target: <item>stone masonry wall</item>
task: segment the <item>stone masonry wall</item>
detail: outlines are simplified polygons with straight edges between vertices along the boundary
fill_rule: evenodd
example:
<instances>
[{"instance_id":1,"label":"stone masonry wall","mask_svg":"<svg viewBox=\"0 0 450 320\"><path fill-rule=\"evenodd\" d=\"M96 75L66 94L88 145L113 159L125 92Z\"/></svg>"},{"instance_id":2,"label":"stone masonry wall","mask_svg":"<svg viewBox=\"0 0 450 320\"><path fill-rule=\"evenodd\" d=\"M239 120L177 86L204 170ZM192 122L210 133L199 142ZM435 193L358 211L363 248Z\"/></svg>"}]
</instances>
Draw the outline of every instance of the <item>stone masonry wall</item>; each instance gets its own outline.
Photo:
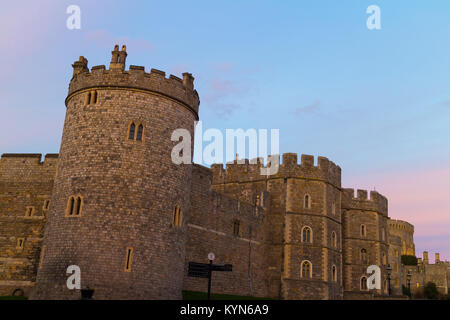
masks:
<instances>
[{"instance_id":1,"label":"stone masonry wall","mask_svg":"<svg viewBox=\"0 0 450 320\"><path fill-rule=\"evenodd\" d=\"M41 154L3 154L0 163L0 295L20 294L20 290L27 296L35 283L36 273L39 262L45 222L47 217L46 201L50 200L57 163L57 155L46 154L45 160L41 163ZM21 238L23 242L23 248L18 244Z\"/></svg>"},{"instance_id":2,"label":"stone masonry wall","mask_svg":"<svg viewBox=\"0 0 450 320\"><path fill-rule=\"evenodd\" d=\"M188 239L186 247L186 255L184 285L184 290L207 291L207 279L188 277L187 272L188 262L208 263L207 254L212 251L215 255L215 264L233 264L233 272L214 272L212 280L212 292L216 293L246 296L267 297L267 284L265 272L265 261L266 251L265 234L263 230L267 200L262 199L257 203L250 203L233 199L215 192L211 189L212 175L210 169L194 164L191 192L191 212L188 227ZM235 235L234 224L239 221L239 232Z\"/></svg>"}]
</instances>

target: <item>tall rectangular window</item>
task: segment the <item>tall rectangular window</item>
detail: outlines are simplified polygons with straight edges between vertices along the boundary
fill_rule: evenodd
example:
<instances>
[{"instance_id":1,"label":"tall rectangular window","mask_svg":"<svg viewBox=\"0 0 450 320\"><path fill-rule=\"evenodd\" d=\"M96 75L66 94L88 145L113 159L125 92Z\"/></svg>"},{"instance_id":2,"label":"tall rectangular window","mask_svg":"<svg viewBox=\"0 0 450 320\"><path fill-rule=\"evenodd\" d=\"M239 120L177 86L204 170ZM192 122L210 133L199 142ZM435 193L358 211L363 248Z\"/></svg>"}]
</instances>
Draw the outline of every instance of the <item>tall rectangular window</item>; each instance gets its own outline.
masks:
<instances>
[{"instance_id":1,"label":"tall rectangular window","mask_svg":"<svg viewBox=\"0 0 450 320\"><path fill-rule=\"evenodd\" d=\"M125 270L125 272L131 272L132 258L133 252L133 248L129 247L127 247L126 252Z\"/></svg>"},{"instance_id":2,"label":"tall rectangular window","mask_svg":"<svg viewBox=\"0 0 450 320\"><path fill-rule=\"evenodd\" d=\"M32 217L34 213L34 207L30 206L26 208L26 217Z\"/></svg>"},{"instance_id":3,"label":"tall rectangular window","mask_svg":"<svg viewBox=\"0 0 450 320\"><path fill-rule=\"evenodd\" d=\"M24 244L25 240L24 238L18 238L17 241L17 246L16 244L17 249L22 250L24 248Z\"/></svg>"}]
</instances>

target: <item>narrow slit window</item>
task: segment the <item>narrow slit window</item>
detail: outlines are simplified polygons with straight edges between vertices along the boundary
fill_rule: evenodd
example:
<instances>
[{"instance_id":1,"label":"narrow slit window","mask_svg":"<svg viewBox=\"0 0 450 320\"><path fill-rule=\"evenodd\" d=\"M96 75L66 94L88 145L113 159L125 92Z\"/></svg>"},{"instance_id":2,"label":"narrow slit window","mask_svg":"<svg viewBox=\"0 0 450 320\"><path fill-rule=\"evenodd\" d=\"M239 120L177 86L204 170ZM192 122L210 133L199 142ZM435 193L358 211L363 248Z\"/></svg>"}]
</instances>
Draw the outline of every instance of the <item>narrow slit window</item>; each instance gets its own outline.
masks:
<instances>
[{"instance_id":1,"label":"narrow slit window","mask_svg":"<svg viewBox=\"0 0 450 320\"><path fill-rule=\"evenodd\" d=\"M80 215L81 211L82 201L81 197L77 197L76 209L76 213L75 213L77 216Z\"/></svg>"},{"instance_id":2,"label":"narrow slit window","mask_svg":"<svg viewBox=\"0 0 450 320\"><path fill-rule=\"evenodd\" d=\"M335 232L333 230L332 235L332 245L335 249L337 246L337 237Z\"/></svg>"},{"instance_id":3,"label":"narrow slit window","mask_svg":"<svg viewBox=\"0 0 450 320\"><path fill-rule=\"evenodd\" d=\"M337 270L335 265L333 265L332 268L332 280L333 282L337 282Z\"/></svg>"},{"instance_id":4,"label":"narrow slit window","mask_svg":"<svg viewBox=\"0 0 450 320\"><path fill-rule=\"evenodd\" d=\"M174 209L173 220L173 225L177 227L182 227L183 222L182 217L182 212L181 207L177 205Z\"/></svg>"},{"instance_id":5,"label":"narrow slit window","mask_svg":"<svg viewBox=\"0 0 450 320\"><path fill-rule=\"evenodd\" d=\"M26 212L26 217L32 217L34 212L34 207L27 207Z\"/></svg>"},{"instance_id":6,"label":"narrow slit window","mask_svg":"<svg viewBox=\"0 0 450 320\"><path fill-rule=\"evenodd\" d=\"M135 125L133 122L130 126L129 131L129 137L128 135L129 140L134 140L135 136Z\"/></svg>"},{"instance_id":7,"label":"narrow slit window","mask_svg":"<svg viewBox=\"0 0 450 320\"><path fill-rule=\"evenodd\" d=\"M309 195L307 193L304 198L304 207L305 209L309 209L310 207L310 202L311 200Z\"/></svg>"},{"instance_id":8,"label":"narrow slit window","mask_svg":"<svg viewBox=\"0 0 450 320\"><path fill-rule=\"evenodd\" d=\"M125 271L125 272L129 272L131 271L132 259L133 252L133 248L129 247L128 247L126 251Z\"/></svg>"},{"instance_id":9,"label":"narrow slit window","mask_svg":"<svg viewBox=\"0 0 450 320\"><path fill-rule=\"evenodd\" d=\"M98 102L98 93L99 92L95 91L94 90L93 97L94 104L97 104Z\"/></svg>"},{"instance_id":10,"label":"narrow slit window","mask_svg":"<svg viewBox=\"0 0 450 320\"><path fill-rule=\"evenodd\" d=\"M366 233L367 233L366 227L365 225L361 225L361 237L366 237Z\"/></svg>"},{"instance_id":11,"label":"narrow slit window","mask_svg":"<svg viewBox=\"0 0 450 320\"><path fill-rule=\"evenodd\" d=\"M240 221L237 220L234 222L233 231L234 236L239 236L240 230Z\"/></svg>"},{"instance_id":12,"label":"narrow slit window","mask_svg":"<svg viewBox=\"0 0 450 320\"><path fill-rule=\"evenodd\" d=\"M142 141L143 135L143 131L144 129L142 124L141 123L138 127L136 139L138 141Z\"/></svg>"},{"instance_id":13,"label":"narrow slit window","mask_svg":"<svg viewBox=\"0 0 450 320\"><path fill-rule=\"evenodd\" d=\"M89 105L91 101L91 92L90 92L88 93L87 94L86 99L86 103L84 104Z\"/></svg>"},{"instance_id":14,"label":"narrow slit window","mask_svg":"<svg viewBox=\"0 0 450 320\"><path fill-rule=\"evenodd\" d=\"M73 213L75 202L75 200L72 196L69 201L69 209L68 213L69 215L73 215Z\"/></svg>"},{"instance_id":15,"label":"narrow slit window","mask_svg":"<svg viewBox=\"0 0 450 320\"><path fill-rule=\"evenodd\" d=\"M50 201L49 200L45 200L44 203L43 208L44 210L48 210L49 209L49 205Z\"/></svg>"},{"instance_id":16,"label":"narrow slit window","mask_svg":"<svg viewBox=\"0 0 450 320\"><path fill-rule=\"evenodd\" d=\"M24 242L25 242L24 238L18 238L17 241L17 248L19 249L23 249L24 247Z\"/></svg>"}]
</instances>

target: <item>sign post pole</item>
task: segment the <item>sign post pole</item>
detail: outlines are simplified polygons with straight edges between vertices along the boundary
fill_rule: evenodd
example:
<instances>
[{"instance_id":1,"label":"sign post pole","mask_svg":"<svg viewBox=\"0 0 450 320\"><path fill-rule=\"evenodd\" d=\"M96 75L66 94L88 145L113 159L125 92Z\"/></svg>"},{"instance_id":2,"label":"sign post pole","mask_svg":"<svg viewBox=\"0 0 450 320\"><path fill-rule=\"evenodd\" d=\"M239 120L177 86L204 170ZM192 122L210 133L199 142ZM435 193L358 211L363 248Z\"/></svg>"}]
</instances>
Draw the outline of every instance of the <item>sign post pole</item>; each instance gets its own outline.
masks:
<instances>
[{"instance_id":1,"label":"sign post pole","mask_svg":"<svg viewBox=\"0 0 450 320\"><path fill-rule=\"evenodd\" d=\"M210 260L209 266L208 277L208 289L207 300L210 300L211 286L212 278L211 280L212 276L212 266L213 260Z\"/></svg>"}]
</instances>

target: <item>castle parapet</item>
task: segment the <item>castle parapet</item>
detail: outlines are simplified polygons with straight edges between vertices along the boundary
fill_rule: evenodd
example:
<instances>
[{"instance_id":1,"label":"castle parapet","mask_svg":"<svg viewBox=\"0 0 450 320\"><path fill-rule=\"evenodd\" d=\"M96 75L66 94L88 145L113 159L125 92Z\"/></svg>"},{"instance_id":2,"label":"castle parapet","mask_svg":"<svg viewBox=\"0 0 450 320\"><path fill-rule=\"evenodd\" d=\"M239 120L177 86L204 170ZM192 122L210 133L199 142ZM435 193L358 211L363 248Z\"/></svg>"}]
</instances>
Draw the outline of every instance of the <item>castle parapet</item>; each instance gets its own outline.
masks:
<instances>
[{"instance_id":1,"label":"castle parapet","mask_svg":"<svg viewBox=\"0 0 450 320\"><path fill-rule=\"evenodd\" d=\"M414 226L411 224L405 221L401 220L390 219L388 222L388 224L390 228L392 231L396 231L396 230L408 232L408 233L413 234L414 232Z\"/></svg>"},{"instance_id":2,"label":"castle parapet","mask_svg":"<svg viewBox=\"0 0 450 320\"><path fill-rule=\"evenodd\" d=\"M36 180L53 179L55 174L58 160L58 154L47 154L44 159L45 160L41 162L42 154L2 154L0 161L0 180L9 181L21 181Z\"/></svg>"},{"instance_id":3,"label":"castle parapet","mask_svg":"<svg viewBox=\"0 0 450 320\"><path fill-rule=\"evenodd\" d=\"M342 208L346 209L350 209L370 211L375 211L387 216L388 212L388 199L376 191L370 191L370 194L367 190L362 190L358 189L355 197L355 190L351 188L343 188L342 191ZM369 199L369 194L371 195Z\"/></svg>"},{"instance_id":4,"label":"castle parapet","mask_svg":"<svg viewBox=\"0 0 450 320\"><path fill-rule=\"evenodd\" d=\"M314 157L310 155L301 155L301 163L298 163L298 156L294 153L287 153L282 155L282 162L280 163L280 155L270 156L265 166L262 158L236 160L232 162L227 163L225 170L222 164L215 164L210 167L213 173L213 184L228 183L235 183L280 178L296 178L318 180L325 181L339 188L341 185L341 168L325 157L318 157L318 164L314 166ZM277 162L280 164L277 173L270 175L265 175L261 169L267 169Z\"/></svg>"},{"instance_id":5,"label":"castle parapet","mask_svg":"<svg viewBox=\"0 0 450 320\"><path fill-rule=\"evenodd\" d=\"M189 73L183 73L183 79L172 75L166 78L165 72L154 69L151 69L149 73L145 72L145 67L131 65L129 70L125 70L126 48L122 47L122 51L118 51L118 45L111 54L113 55L109 70L106 70L104 65L98 66L94 66L90 71L87 65L87 59L82 57L73 64L74 72L69 87L68 97L66 99L66 105L71 96L76 93L85 89L96 88L122 88L142 90L164 95L178 101L192 110L198 120L198 110L200 102L198 94L194 87L194 77Z\"/></svg>"}]
</instances>

